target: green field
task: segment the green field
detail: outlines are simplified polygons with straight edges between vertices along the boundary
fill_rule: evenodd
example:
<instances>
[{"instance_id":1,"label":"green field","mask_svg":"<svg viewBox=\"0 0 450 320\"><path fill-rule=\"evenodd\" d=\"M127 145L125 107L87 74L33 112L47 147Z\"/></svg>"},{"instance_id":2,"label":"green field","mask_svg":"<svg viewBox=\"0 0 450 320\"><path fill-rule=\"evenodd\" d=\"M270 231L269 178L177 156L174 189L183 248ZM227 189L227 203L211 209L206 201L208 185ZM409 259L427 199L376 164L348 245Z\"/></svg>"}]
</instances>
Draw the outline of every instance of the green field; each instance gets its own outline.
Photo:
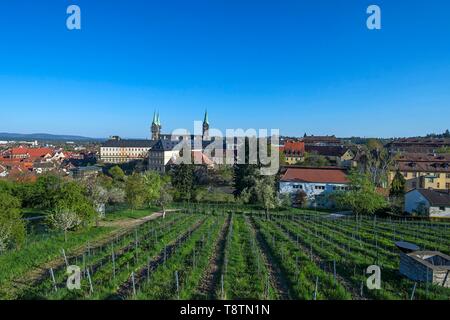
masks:
<instances>
[{"instance_id":1,"label":"green field","mask_svg":"<svg viewBox=\"0 0 450 320\"><path fill-rule=\"evenodd\" d=\"M171 212L166 217L144 222L111 237L114 227L100 227L71 234L67 243L59 236L39 240L18 251L0 256L0 294L3 299L242 299L361 300L371 299L394 300L450 300L450 290L430 283L417 283L399 275L399 254L394 243L401 240L415 243L425 250L437 250L450 255L450 224L441 222L412 221L350 216L335 218L326 213L296 210L272 213L268 221L264 214L253 209L238 210L231 208L205 207ZM66 265L61 253L63 247L66 253L68 265L78 265L81 270L81 289L67 289ZM369 290L365 284L367 267L375 264L381 268L381 289ZM30 281L11 291L12 283L34 268L41 270ZM116 217L107 217L111 222L142 217L144 212L121 211Z\"/></svg>"}]
</instances>

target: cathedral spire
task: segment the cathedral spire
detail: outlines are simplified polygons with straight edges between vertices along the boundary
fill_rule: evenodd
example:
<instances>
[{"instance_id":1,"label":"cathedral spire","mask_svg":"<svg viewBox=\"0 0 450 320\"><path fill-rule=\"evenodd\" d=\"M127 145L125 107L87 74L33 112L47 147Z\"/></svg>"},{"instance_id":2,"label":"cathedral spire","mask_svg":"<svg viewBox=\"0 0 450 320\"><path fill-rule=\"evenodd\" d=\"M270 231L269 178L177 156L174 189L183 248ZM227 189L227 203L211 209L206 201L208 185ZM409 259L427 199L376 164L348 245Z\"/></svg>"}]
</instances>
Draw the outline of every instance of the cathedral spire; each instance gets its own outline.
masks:
<instances>
[{"instance_id":1,"label":"cathedral spire","mask_svg":"<svg viewBox=\"0 0 450 320\"><path fill-rule=\"evenodd\" d=\"M151 127L152 139L153 140L158 140L160 136L161 130L161 125L159 117L159 112L156 112L155 110L154 114Z\"/></svg>"},{"instance_id":2,"label":"cathedral spire","mask_svg":"<svg viewBox=\"0 0 450 320\"><path fill-rule=\"evenodd\" d=\"M205 112L203 123L203 139L208 139L209 137L209 124L208 113L206 109Z\"/></svg>"},{"instance_id":3,"label":"cathedral spire","mask_svg":"<svg viewBox=\"0 0 450 320\"><path fill-rule=\"evenodd\" d=\"M209 125L208 112L206 109L205 112L203 124L205 124Z\"/></svg>"}]
</instances>

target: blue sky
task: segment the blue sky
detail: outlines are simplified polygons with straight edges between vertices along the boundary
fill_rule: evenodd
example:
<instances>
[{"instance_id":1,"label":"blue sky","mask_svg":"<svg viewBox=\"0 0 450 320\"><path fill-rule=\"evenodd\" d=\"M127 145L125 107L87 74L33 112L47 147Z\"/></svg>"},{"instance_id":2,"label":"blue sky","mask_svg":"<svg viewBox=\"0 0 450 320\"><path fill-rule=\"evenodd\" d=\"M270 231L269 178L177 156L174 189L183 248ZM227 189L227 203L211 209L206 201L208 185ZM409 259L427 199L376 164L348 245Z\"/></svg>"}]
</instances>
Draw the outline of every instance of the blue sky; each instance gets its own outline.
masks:
<instances>
[{"instance_id":1,"label":"blue sky","mask_svg":"<svg viewBox=\"0 0 450 320\"><path fill-rule=\"evenodd\" d=\"M212 126L219 129L232 128L280 128L282 134L292 135L315 134L335 134L339 136L410 136L443 131L450 126L450 2L446 0L398 0L392 1L336 0L116 0L1 0L0 5L0 131L26 133L41 132L104 137L115 134L125 137L148 137L153 110L159 109L164 132L179 128L193 128L193 120L202 120L204 109L208 109ZM371 4L378 4L382 11L382 31L371 31L366 28L366 8ZM66 27L66 8L71 4L79 5L82 12L82 31L69 31Z\"/></svg>"}]
</instances>

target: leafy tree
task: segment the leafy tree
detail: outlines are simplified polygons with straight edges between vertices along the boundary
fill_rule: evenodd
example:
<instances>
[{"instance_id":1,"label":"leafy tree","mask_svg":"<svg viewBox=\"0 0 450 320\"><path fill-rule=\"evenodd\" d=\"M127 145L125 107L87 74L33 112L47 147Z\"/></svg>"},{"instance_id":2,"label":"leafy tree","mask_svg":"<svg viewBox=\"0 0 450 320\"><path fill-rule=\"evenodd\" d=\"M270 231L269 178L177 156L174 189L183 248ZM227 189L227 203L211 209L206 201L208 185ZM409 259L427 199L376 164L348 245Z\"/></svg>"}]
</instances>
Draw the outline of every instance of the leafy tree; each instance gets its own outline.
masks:
<instances>
[{"instance_id":1,"label":"leafy tree","mask_svg":"<svg viewBox=\"0 0 450 320\"><path fill-rule=\"evenodd\" d=\"M442 154L450 154L450 147L448 146L444 146L439 148L436 150L437 153Z\"/></svg>"},{"instance_id":2,"label":"leafy tree","mask_svg":"<svg viewBox=\"0 0 450 320\"><path fill-rule=\"evenodd\" d=\"M368 150L372 151L375 150L379 150L383 149L383 144L380 140L371 138L373 139L368 139L366 143Z\"/></svg>"},{"instance_id":3,"label":"leafy tree","mask_svg":"<svg viewBox=\"0 0 450 320\"><path fill-rule=\"evenodd\" d=\"M284 151L281 151L280 149L279 154L279 165L281 166L285 166L287 164L286 161L286 157Z\"/></svg>"},{"instance_id":4,"label":"leafy tree","mask_svg":"<svg viewBox=\"0 0 450 320\"><path fill-rule=\"evenodd\" d=\"M146 201L150 203L153 203L159 199L161 187L163 182L160 174L155 171L148 171L143 174L143 182L145 186L146 192Z\"/></svg>"},{"instance_id":5,"label":"leafy tree","mask_svg":"<svg viewBox=\"0 0 450 320\"><path fill-rule=\"evenodd\" d=\"M383 149L362 150L360 159L359 168L360 172L363 173L368 174L371 181L375 186L380 187L387 187L388 175L389 170L393 163L394 159L393 155L389 153L387 149L381 148Z\"/></svg>"},{"instance_id":6,"label":"leafy tree","mask_svg":"<svg viewBox=\"0 0 450 320\"><path fill-rule=\"evenodd\" d=\"M114 182L119 183L124 182L126 178L126 176L124 172L119 166L115 165L108 170L108 173L112 178Z\"/></svg>"},{"instance_id":7,"label":"leafy tree","mask_svg":"<svg viewBox=\"0 0 450 320\"><path fill-rule=\"evenodd\" d=\"M290 194L281 194L280 197L279 202L280 200L280 206L286 208L288 208L292 206L292 200Z\"/></svg>"},{"instance_id":8,"label":"leafy tree","mask_svg":"<svg viewBox=\"0 0 450 320\"><path fill-rule=\"evenodd\" d=\"M87 192L89 199L93 202L94 208L97 213L97 217L96 221L98 222L98 220L104 218L105 212L105 207L109 200L109 193L107 189L100 184L100 180L96 179L88 180L87 187Z\"/></svg>"},{"instance_id":9,"label":"leafy tree","mask_svg":"<svg viewBox=\"0 0 450 320\"><path fill-rule=\"evenodd\" d=\"M266 214L266 219L270 218L269 217L269 210L275 208L277 204L277 199L275 189L275 184L273 176L264 176L256 181L255 189L258 199L258 201L264 209Z\"/></svg>"},{"instance_id":10,"label":"leafy tree","mask_svg":"<svg viewBox=\"0 0 450 320\"><path fill-rule=\"evenodd\" d=\"M87 225L89 223L97 216L94 203L88 198L88 192L86 188L78 182L74 181L70 181L62 184L58 193L55 199L55 205L52 209L52 212L55 208L61 211L65 210L74 212L78 215L82 222Z\"/></svg>"},{"instance_id":11,"label":"leafy tree","mask_svg":"<svg viewBox=\"0 0 450 320\"><path fill-rule=\"evenodd\" d=\"M376 191L376 187L372 182L368 174L363 174L353 171L349 174L350 186L350 191L340 191L335 193L332 198L334 199L338 207L351 209L356 215L369 214L373 214L378 210L387 207L388 204L385 198Z\"/></svg>"},{"instance_id":12,"label":"leafy tree","mask_svg":"<svg viewBox=\"0 0 450 320\"><path fill-rule=\"evenodd\" d=\"M15 248L20 247L23 243L25 239L26 230L25 229L25 224L22 218L20 210L20 203L19 199L15 198L10 194L4 191L0 191L0 253L1 253L10 248Z\"/></svg>"},{"instance_id":13,"label":"leafy tree","mask_svg":"<svg viewBox=\"0 0 450 320\"><path fill-rule=\"evenodd\" d=\"M233 181L234 193L235 197L239 197L244 190L250 191L255 185L256 181L260 176L258 167L257 165L243 164L236 164L234 167ZM253 196L248 200L252 202L256 200L254 196Z\"/></svg>"},{"instance_id":14,"label":"leafy tree","mask_svg":"<svg viewBox=\"0 0 450 320\"><path fill-rule=\"evenodd\" d=\"M296 205L300 206L304 206L306 204L307 200L307 195L302 189L295 194L295 198L294 200Z\"/></svg>"},{"instance_id":15,"label":"leafy tree","mask_svg":"<svg viewBox=\"0 0 450 320\"><path fill-rule=\"evenodd\" d=\"M398 197L403 196L405 193L405 189L406 181L403 175L397 170L396 174L395 175L391 184L390 193L391 196Z\"/></svg>"},{"instance_id":16,"label":"leafy tree","mask_svg":"<svg viewBox=\"0 0 450 320\"><path fill-rule=\"evenodd\" d=\"M73 211L62 208L58 208L48 215L47 218L48 223L55 229L64 232L64 238L67 242L67 231L72 230L81 225L82 219L79 214Z\"/></svg>"},{"instance_id":17,"label":"leafy tree","mask_svg":"<svg viewBox=\"0 0 450 320\"><path fill-rule=\"evenodd\" d=\"M125 197L127 202L131 207L132 209L136 209L141 208L146 201L148 197L148 192L144 182L143 176L137 173L133 173L132 175L127 178L125 188Z\"/></svg>"},{"instance_id":18,"label":"leafy tree","mask_svg":"<svg viewBox=\"0 0 450 320\"><path fill-rule=\"evenodd\" d=\"M194 166L190 164L186 164L182 163L183 164L176 165L171 172L171 178L172 184L179 198L185 200L190 200L194 194L192 192L194 188Z\"/></svg>"},{"instance_id":19,"label":"leafy tree","mask_svg":"<svg viewBox=\"0 0 450 320\"><path fill-rule=\"evenodd\" d=\"M319 167L328 166L330 165L330 161L325 156L312 153L305 153L305 156L304 161L298 161L297 165L298 164L303 166L312 167Z\"/></svg>"},{"instance_id":20,"label":"leafy tree","mask_svg":"<svg viewBox=\"0 0 450 320\"><path fill-rule=\"evenodd\" d=\"M123 189L114 187L109 190L109 203L112 204L117 204L125 202L125 192Z\"/></svg>"},{"instance_id":21,"label":"leafy tree","mask_svg":"<svg viewBox=\"0 0 450 320\"><path fill-rule=\"evenodd\" d=\"M33 186L28 198L23 201L24 205L35 208L46 210L52 210L60 198L65 197L61 193L64 182L61 177L57 176L53 174L44 174L38 178L36 182Z\"/></svg>"}]
</instances>

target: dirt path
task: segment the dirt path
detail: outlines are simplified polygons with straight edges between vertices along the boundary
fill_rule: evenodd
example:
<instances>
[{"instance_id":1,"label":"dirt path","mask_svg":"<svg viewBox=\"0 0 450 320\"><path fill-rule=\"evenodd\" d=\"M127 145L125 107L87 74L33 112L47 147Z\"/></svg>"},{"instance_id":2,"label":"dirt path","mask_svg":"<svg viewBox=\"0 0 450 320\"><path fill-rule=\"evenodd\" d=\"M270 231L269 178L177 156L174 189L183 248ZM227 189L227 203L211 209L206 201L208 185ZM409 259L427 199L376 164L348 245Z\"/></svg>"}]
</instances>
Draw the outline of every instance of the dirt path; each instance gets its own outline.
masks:
<instances>
[{"instance_id":1,"label":"dirt path","mask_svg":"<svg viewBox=\"0 0 450 320\"><path fill-rule=\"evenodd\" d=\"M261 248L263 259L266 265L269 270L271 282L274 287L277 291L281 300L291 300L291 295L290 295L288 282L285 277L283 273L278 265L275 261L270 252L270 250L267 244L261 235L254 223L253 218L248 218L246 215L246 221L249 225L253 234L256 238L259 246Z\"/></svg>"},{"instance_id":2,"label":"dirt path","mask_svg":"<svg viewBox=\"0 0 450 320\"><path fill-rule=\"evenodd\" d=\"M110 242L116 238L121 236L138 226L149 221L156 219L162 216L162 212L156 212L138 219L128 219L113 221L103 221L99 223L99 226L104 227L109 227L118 228L90 243L90 247L94 249L98 248ZM48 277L48 273L50 268L56 269L65 263L62 256L35 267L21 277L11 282L11 287L7 289L9 295L11 295L11 299L17 298L20 294L22 292L44 277ZM86 244L83 244L70 250L70 255L67 257L83 254L86 248ZM166 215L173 211L166 211Z\"/></svg>"},{"instance_id":3,"label":"dirt path","mask_svg":"<svg viewBox=\"0 0 450 320\"><path fill-rule=\"evenodd\" d=\"M222 228L219 236L215 245L214 251L208 267L202 278L199 286L198 293L194 299L205 299L210 300L217 299L217 287L219 283L223 268L223 263L225 254L226 238L229 228L231 220L231 214L229 214L227 219Z\"/></svg>"}]
</instances>

